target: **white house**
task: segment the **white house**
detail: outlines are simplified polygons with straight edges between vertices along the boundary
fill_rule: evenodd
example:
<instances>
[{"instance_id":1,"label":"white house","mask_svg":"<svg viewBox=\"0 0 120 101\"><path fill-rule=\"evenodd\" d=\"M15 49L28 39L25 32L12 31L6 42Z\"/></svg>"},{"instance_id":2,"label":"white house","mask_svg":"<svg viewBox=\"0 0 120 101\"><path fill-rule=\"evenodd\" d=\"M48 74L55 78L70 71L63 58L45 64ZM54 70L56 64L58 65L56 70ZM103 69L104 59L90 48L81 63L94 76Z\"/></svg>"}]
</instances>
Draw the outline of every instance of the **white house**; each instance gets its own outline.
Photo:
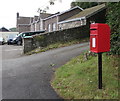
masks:
<instances>
[{"instance_id":1,"label":"white house","mask_svg":"<svg viewBox=\"0 0 120 101\"><path fill-rule=\"evenodd\" d=\"M18 33L19 35L19 32L12 32L7 29L3 27L0 29L0 37L2 37L5 41L6 43L7 41L7 40L11 38L11 39L15 38Z\"/></svg>"}]
</instances>

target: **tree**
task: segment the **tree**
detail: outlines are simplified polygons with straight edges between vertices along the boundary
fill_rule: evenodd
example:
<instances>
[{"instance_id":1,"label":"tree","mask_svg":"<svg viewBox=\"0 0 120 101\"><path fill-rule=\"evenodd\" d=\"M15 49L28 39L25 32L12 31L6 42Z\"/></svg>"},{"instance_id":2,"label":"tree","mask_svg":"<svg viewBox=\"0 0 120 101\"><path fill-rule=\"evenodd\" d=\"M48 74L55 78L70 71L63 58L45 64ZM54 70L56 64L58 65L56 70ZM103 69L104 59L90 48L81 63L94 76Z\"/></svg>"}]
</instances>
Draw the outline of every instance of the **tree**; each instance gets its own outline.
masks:
<instances>
[{"instance_id":1,"label":"tree","mask_svg":"<svg viewBox=\"0 0 120 101\"><path fill-rule=\"evenodd\" d=\"M50 7L50 6L56 5L55 4L56 1L62 2L62 0L53 0L49 0L48 3L44 4L46 5L39 8L38 7L38 11L36 12L41 13L46 13L48 9L49 11Z\"/></svg>"},{"instance_id":2,"label":"tree","mask_svg":"<svg viewBox=\"0 0 120 101\"><path fill-rule=\"evenodd\" d=\"M111 2L109 3L107 3L107 8L108 6L107 13L107 23L110 25L111 29L111 53L113 54L120 55L120 11L119 6L120 8L120 2L115 2L117 3Z\"/></svg>"},{"instance_id":3,"label":"tree","mask_svg":"<svg viewBox=\"0 0 120 101\"><path fill-rule=\"evenodd\" d=\"M15 27L13 28L8 29L13 32L17 32L17 30Z\"/></svg>"},{"instance_id":4,"label":"tree","mask_svg":"<svg viewBox=\"0 0 120 101\"><path fill-rule=\"evenodd\" d=\"M78 6L84 9L89 8L95 6L102 3L98 2L72 2L71 4L71 8L77 6Z\"/></svg>"}]
</instances>

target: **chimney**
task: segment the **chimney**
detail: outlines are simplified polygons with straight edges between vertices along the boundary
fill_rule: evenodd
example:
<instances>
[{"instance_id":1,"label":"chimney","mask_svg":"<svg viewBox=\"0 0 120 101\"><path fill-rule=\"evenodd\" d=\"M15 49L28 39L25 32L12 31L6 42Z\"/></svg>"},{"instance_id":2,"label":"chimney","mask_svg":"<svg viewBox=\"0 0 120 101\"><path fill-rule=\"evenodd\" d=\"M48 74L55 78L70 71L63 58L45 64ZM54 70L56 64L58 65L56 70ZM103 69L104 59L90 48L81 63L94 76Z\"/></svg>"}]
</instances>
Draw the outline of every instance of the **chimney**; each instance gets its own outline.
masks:
<instances>
[{"instance_id":1,"label":"chimney","mask_svg":"<svg viewBox=\"0 0 120 101\"><path fill-rule=\"evenodd\" d=\"M17 18L19 18L19 13L17 11Z\"/></svg>"}]
</instances>

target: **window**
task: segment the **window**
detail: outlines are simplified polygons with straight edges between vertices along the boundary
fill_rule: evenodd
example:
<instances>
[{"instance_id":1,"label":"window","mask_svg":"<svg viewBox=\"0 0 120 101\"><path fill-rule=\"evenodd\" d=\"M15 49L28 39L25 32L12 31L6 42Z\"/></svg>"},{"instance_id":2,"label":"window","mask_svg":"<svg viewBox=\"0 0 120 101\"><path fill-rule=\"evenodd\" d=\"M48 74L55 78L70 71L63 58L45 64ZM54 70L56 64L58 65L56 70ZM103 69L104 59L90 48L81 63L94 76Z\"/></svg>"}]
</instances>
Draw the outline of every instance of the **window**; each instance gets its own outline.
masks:
<instances>
[{"instance_id":1,"label":"window","mask_svg":"<svg viewBox=\"0 0 120 101\"><path fill-rule=\"evenodd\" d=\"M52 25L48 24L48 32L52 31L51 30L51 26Z\"/></svg>"},{"instance_id":2,"label":"window","mask_svg":"<svg viewBox=\"0 0 120 101\"><path fill-rule=\"evenodd\" d=\"M59 25L59 30L63 29L62 28L62 25L60 23Z\"/></svg>"},{"instance_id":3,"label":"window","mask_svg":"<svg viewBox=\"0 0 120 101\"><path fill-rule=\"evenodd\" d=\"M56 31L56 23L53 23L53 27L52 25L53 31Z\"/></svg>"},{"instance_id":4,"label":"window","mask_svg":"<svg viewBox=\"0 0 120 101\"><path fill-rule=\"evenodd\" d=\"M86 25L86 20L84 19L81 20L81 25Z\"/></svg>"},{"instance_id":5,"label":"window","mask_svg":"<svg viewBox=\"0 0 120 101\"><path fill-rule=\"evenodd\" d=\"M35 23L35 32L37 29L37 23Z\"/></svg>"},{"instance_id":6,"label":"window","mask_svg":"<svg viewBox=\"0 0 120 101\"><path fill-rule=\"evenodd\" d=\"M43 30L43 20L41 18L40 23L40 30Z\"/></svg>"}]
</instances>

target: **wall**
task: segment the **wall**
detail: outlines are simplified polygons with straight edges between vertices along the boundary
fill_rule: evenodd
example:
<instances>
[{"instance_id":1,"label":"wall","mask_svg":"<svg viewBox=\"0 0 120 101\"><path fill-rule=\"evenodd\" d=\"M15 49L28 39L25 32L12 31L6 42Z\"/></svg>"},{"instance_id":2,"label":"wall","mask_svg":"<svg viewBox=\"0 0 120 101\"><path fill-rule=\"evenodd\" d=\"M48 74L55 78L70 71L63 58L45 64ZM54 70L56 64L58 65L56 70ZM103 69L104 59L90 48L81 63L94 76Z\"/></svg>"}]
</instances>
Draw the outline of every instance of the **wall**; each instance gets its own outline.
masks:
<instances>
[{"instance_id":1,"label":"wall","mask_svg":"<svg viewBox=\"0 0 120 101\"><path fill-rule=\"evenodd\" d=\"M40 23L41 22L37 21L35 23L35 31L39 31L40 29Z\"/></svg>"},{"instance_id":2,"label":"wall","mask_svg":"<svg viewBox=\"0 0 120 101\"><path fill-rule=\"evenodd\" d=\"M30 25L18 25L19 27L17 29L19 33L24 32L30 31L30 27L31 29Z\"/></svg>"},{"instance_id":3,"label":"wall","mask_svg":"<svg viewBox=\"0 0 120 101\"><path fill-rule=\"evenodd\" d=\"M83 26L75 28L69 29L58 31L47 33L46 33L39 35L33 36L33 38L24 38L24 39L23 43L24 41L23 47L24 45L24 50L23 52L25 53L30 51L36 48L41 47L45 47L51 44L59 42L65 42L74 40L78 39L78 40L82 38L89 37L89 26L85 25L87 26Z\"/></svg>"},{"instance_id":4,"label":"wall","mask_svg":"<svg viewBox=\"0 0 120 101\"><path fill-rule=\"evenodd\" d=\"M31 30L29 31L35 31L35 23L31 23Z\"/></svg>"}]
</instances>

